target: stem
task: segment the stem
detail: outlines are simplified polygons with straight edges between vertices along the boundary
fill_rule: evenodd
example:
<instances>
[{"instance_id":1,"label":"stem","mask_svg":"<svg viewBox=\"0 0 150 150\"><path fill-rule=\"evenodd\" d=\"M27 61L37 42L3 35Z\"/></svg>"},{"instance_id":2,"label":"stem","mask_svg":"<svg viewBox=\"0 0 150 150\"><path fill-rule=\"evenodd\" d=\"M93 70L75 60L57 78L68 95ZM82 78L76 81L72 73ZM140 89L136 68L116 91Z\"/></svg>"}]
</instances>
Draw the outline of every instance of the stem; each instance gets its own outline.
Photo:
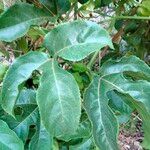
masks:
<instances>
[{"instance_id":1,"label":"stem","mask_svg":"<svg viewBox=\"0 0 150 150\"><path fill-rule=\"evenodd\" d=\"M58 13L57 6L57 2L54 0L55 13L57 14Z\"/></svg>"},{"instance_id":2,"label":"stem","mask_svg":"<svg viewBox=\"0 0 150 150\"><path fill-rule=\"evenodd\" d=\"M22 51L16 50L11 49L10 51L20 53L22 53Z\"/></svg>"},{"instance_id":3,"label":"stem","mask_svg":"<svg viewBox=\"0 0 150 150\"><path fill-rule=\"evenodd\" d=\"M146 17L136 16L115 16L117 17L113 17L118 20L121 19L129 19L142 20L150 20L150 17Z\"/></svg>"},{"instance_id":4,"label":"stem","mask_svg":"<svg viewBox=\"0 0 150 150\"><path fill-rule=\"evenodd\" d=\"M69 16L72 11L74 8L76 4L77 3L73 3L71 7L68 12L67 14L66 12L66 17L64 18L65 22L68 18L69 20Z\"/></svg>"},{"instance_id":5,"label":"stem","mask_svg":"<svg viewBox=\"0 0 150 150\"><path fill-rule=\"evenodd\" d=\"M103 51L103 50L100 52L98 51L94 53L93 57L92 58L88 64L87 67L90 71L91 68L95 62L97 58L97 54L99 57L99 69L100 67L102 57L103 53L102 55ZM112 17L110 26L108 30L110 32L111 32L113 28L112 27L112 23L114 25L115 22L115 18L113 18ZM107 53L108 46L107 45L104 49L104 53ZM100 53L100 54L99 55L99 53ZM100 56L101 56L101 57L100 58Z\"/></svg>"},{"instance_id":6,"label":"stem","mask_svg":"<svg viewBox=\"0 0 150 150\"><path fill-rule=\"evenodd\" d=\"M74 8L74 20L77 20L78 16L78 2L76 2Z\"/></svg>"},{"instance_id":7,"label":"stem","mask_svg":"<svg viewBox=\"0 0 150 150\"><path fill-rule=\"evenodd\" d=\"M95 52L93 56L87 66L88 69L90 70L93 65L94 64L98 54L99 54L99 51L98 51L96 52Z\"/></svg>"},{"instance_id":8,"label":"stem","mask_svg":"<svg viewBox=\"0 0 150 150\"><path fill-rule=\"evenodd\" d=\"M44 7L49 11L52 16L56 16L55 15L46 5L41 2Z\"/></svg>"}]
</instances>

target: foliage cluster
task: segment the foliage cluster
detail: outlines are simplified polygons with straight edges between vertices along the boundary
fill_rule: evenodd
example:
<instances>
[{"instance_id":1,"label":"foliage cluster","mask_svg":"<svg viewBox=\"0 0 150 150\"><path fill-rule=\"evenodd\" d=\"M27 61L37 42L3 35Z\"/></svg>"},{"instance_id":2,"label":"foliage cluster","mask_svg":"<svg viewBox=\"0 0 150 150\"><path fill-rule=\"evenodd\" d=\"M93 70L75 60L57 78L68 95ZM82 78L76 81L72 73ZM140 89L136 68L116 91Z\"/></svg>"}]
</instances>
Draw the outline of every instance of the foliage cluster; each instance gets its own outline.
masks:
<instances>
[{"instance_id":1,"label":"foliage cluster","mask_svg":"<svg viewBox=\"0 0 150 150\"><path fill-rule=\"evenodd\" d=\"M119 126L129 121L132 113L138 113L143 123L144 138L141 145L146 149L150 149L150 80L149 56L150 40L150 28L149 24L150 16L150 0L145 0L141 1L135 0L24 0L8 1L6 0L0 3L0 83L0 149L9 150L69 150L119 150L118 141Z\"/></svg>"}]
</instances>

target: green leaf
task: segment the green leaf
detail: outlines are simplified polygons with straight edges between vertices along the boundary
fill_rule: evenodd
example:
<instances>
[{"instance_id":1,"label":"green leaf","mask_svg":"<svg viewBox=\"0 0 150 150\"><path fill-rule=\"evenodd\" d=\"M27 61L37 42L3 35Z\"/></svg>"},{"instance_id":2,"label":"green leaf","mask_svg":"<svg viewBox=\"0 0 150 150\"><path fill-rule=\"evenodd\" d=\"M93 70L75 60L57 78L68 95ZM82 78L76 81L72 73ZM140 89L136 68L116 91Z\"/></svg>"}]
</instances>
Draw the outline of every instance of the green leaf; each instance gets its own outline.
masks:
<instances>
[{"instance_id":1,"label":"green leaf","mask_svg":"<svg viewBox=\"0 0 150 150\"><path fill-rule=\"evenodd\" d=\"M142 143L143 148L148 149L150 149L150 144L149 146L150 140L150 135L148 131L150 130L150 125L149 127L150 121L150 111L148 109L147 110L145 106L146 104L150 105L149 99L142 99L144 100L140 99L142 100L140 101L135 100L130 96L128 94L126 99L122 99L129 105L134 109L136 109L140 115L140 116L142 119L143 128L144 132L144 139ZM147 86L147 83L143 83L143 87L141 87L142 90L144 86ZM120 94L118 93L121 97L122 95L124 96L121 92ZM149 92L145 93L148 97ZM145 92L144 90L143 92Z\"/></svg>"},{"instance_id":2,"label":"green leaf","mask_svg":"<svg viewBox=\"0 0 150 150\"><path fill-rule=\"evenodd\" d=\"M119 121L119 123L126 123L129 119L133 110L131 107L124 102L127 97L123 95L120 96L116 91L109 91L107 95L109 99L109 105L111 108L115 113Z\"/></svg>"},{"instance_id":3,"label":"green leaf","mask_svg":"<svg viewBox=\"0 0 150 150\"><path fill-rule=\"evenodd\" d=\"M62 0L64 1L60 0L56 0L57 6L57 10L58 14L62 14L66 12L70 9L71 4L69 0Z\"/></svg>"},{"instance_id":4,"label":"green leaf","mask_svg":"<svg viewBox=\"0 0 150 150\"><path fill-rule=\"evenodd\" d=\"M78 61L83 59L90 54L96 51L98 51L102 48L108 45L108 47L109 45L112 49L113 47L110 36L108 35L107 31L94 22L77 20L77 21L70 22L68 23L62 24L58 26L49 32L45 37L44 44L51 54L56 56L57 55L67 60L74 61Z\"/></svg>"},{"instance_id":5,"label":"green leaf","mask_svg":"<svg viewBox=\"0 0 150 150\"><path fill-rule=\"evenodd\" d=\"M17 97L19 93L19 88L18 90L19 85L28 79L31 75L34 70L38 69L41 65L47 61L47 59L48 59L46 54L38 52L29 52L29 53L16 59L12 65L7 72L3 82L2 93L2 106L5 111L11 115L15 115L14 114L13 110L16 102Z\"/></svg>"},{"instance_id":6,"label":"green leaf","mask_svg":"<svg viewBox=\"0 0 150 150\"><path fill-rule=\"evenodd\" d=\"M51 135L60 139L68 140L72 134L74 134L78 126L80 117L81 110L81 106L79 89L75 80L72 76L72 75L62 69L52 60L53 61L48 62L43 65L43 74L40 83L40 87L38 88L37 95L37 99L41 117L42 120L44 125Z\"/></svg>"},{"instance_id":7,"label":"green leaf","mask_svg":"<svg viewBox=\"0 0 150 150\"><path fill-rule=\"evenodd\" d=\"M10 130L8 126L4 121L0 120L0 149L9 150L24 150L24 146L23 143L11 129Z\"/></svg>"},{"instance_id":8,"label":"green leaf","mask_svg":"<svg viewBox=\"0 0 150 150\"><path fill-rule=\"evenodd\" d=\"M76 73L72 73L73 76L78 84L80 90L81 90L85 87L84 86L82 78L78 72L74 72Z\"/></svg>"},{"instance_id":9,"label":"green leaf","mask_svg":"<svg viewBox=\"0 0 150 150\"><path fill-rule=\"evenodd\" d=\"M85 64L81 63L76 63L72 65L72 67L73 71L80 72L80 73L88 71L87 66Z\"/></svg>"},{"instance_id":10,"label":"green leaf","mask_svg":"<svg viewBox=\"0 0 150 150\"><path fill-rule=\"evenodd\" d=\"M82 4L83 4L89 1L87 0L77 0Z\"/></svg>"},{"instance_id":11,"label":"green leaf","mask_svg":"<svg viewBox=\"0 0 150 150\"><path fill-rule=\"evenodd\" d=\"M52 12L55 14L62 14L66 12L70 9L71 3L70 4L69 0L62 0L64 1L60 0L40 0L41 3L45 6Z\"/></svg>"},{"instance_id":12,"label":"green leaf","mask_svg":"<svg viewBox=\"0 0 150 150\"><path fill-rule=\"evenodd\" d=\"M0 82L2 80L6 71L8 67L5 65L1 63L0 64Z\"/></svg>"},{"instance_id":13,"label":"green leaf","mask_svg":"<svg viewBox=\"0 0 150 150\"><path fill-rule=\"evenodd\" d=\"M96 8L100 7L101 3L101 0L88 0L87 2L82 5L79 9L80 10L84 13L85 12L86 13L90 13L90 11L92 11Z\"/></svg>"},{"instance_id":14,"label":"green leaf","mask_svg":"<svg viewBox=\"0 0 150 150\"><path fill-rule=\"evenodd\" d=\"M150 1L148 0L143 0L143 1L139 8L138 9L138 13L139 11L140 15L146 16L150 16L150 6L149 8L150 4Z\"/></svg>"},{"instance_id":15,"label":"green leaf","mask_svg":"<svg viewBox=\"0 0 150 150\"><path fill-rule=\"evenodd\" d=\"M37 130L35 134L31 140L29 146L29 150L51 150L53 145L53 139L50 135L45 128L42 123L40 125L40 121L37 127Z\"/></svg>"},{"instance_id":16,"label":"green leaf","mask_svg":"<svg viewBox=\"0 0 150 150\"><path fill-rule=\"evenodd\" d=\"M55 2L55 0L39 0L40 3L53 13L56 14L57 14L57 7L55 6L57 6Z\"/></svg>"},{"instance_id":17,"label":"green leaf","mask_svg":"<svg viewBox=\"0 0 150 150\"><path fill-rule=\"evenodd\" d=\"M36 91L32 89L23 89L20 93L16 102L16 106L27 107L30 105L32 105L32 107L33 107L37 106L36 101Z\"/></svg>"},{"instance_id":18,"label":"green leaf","mask_svg":"<svg viewBox=\"0 0 150 150\"><path fill-rule=\"evenodd\" d=\"M146 76L148 81L149 79L150 81L150 69L148 65L143 61L138 58L139 57L134 56L130 56L128 57L124 57L119 60L110 60L103 64L103 65L100 70L100 74L105 75L113 73L126 72L131 71L137 73L137 74L140 73Z\"/></svg>"},{"instance_id":19,"label":"green leaf","mask_svg":"<svg viewBox=\"0 0 150 150\"><path fill-rule=\"evenodd\" d=\"M37 8L29 4L25 3L19 3L12 6L3 13L0 17L0 23L1 21L0 28L0 40L10 42L20 37L21 37L26 34L29 29L31 25L37 25L40 23L41 23L46 20L52 20L52 16L48 10L44 9Z\"/></svg>"},{"instance_id":20,"label":"green leaf","mask_svg":"<svg viewBox=\"0 0 150 150\"><path fill-rule=\"evenodd\" d=\"M101 6L105 6L109 5L112 1L113 0L101 0Z\"/></svg>"},{"instance_id":21,"label":"green leaf","mask_svg":"<svg viewBox=\"0 0 150 150\"><path fill-rule=\"evenodd\" d=\"M70 150L94 150L93 147L94 147L92 139L87 139L85 140L81 143L77 145L70 146L69 149Z\"/></svg>"},{"instance_id":22,"label":"green leaf","mask_svg":"<svg viewBox=\"0 0 150 150\"><path fill-rule=\"evenodd\" d=\"M2 0L0 3L0 13L2 13L4 9L4 6Z\"/></svg>"},{"instance_id":23,"label":"green leaf","mask_svg":"<svg viewBox=\"0 0 150 150\"><path fill-rule=\"evenodd\" d=\"M23 140L23 142L26 142L29 132L29 128L31 125L35 125L37 123L37 119L39 118L38 108L36 102L36 98L35 91L27 89L25 89L20 92L19 96L15 105L15 110L19 113L15 115L16 119L15 120L12 116L4 114L4 115L0 117L0 118L6 122L13 131L17 134L19 138Z\"/></svg>"},{"instance_id":24,"label":"green leaf","mask_svg":"<svg viewBox=\"0 0 150 150\"><path fill-rule=\"evenodd\" d=\"M114 150L118 150L117 142L118 126L117 120L113 113L109 107L107 103L108 103L106 92L107 92L106 89L107 88L109 90L107 86L106 88L103 82L102 84L101 82L102 80L97 76L96 76L86 91L84 95L84 101L86 110L90 119L92 123L93 129L93 135L96 143L99 148L105 150L109 150L107 149Z\"/></svg>"},{"instance_id":25,"label":"green leaf","mask_svg":"<svg viewBox=\"0 0 150 150\"><path fill-rule=\"evenodd\" d=\"M27 53L29 49L28 48L28 43L25 37L21 37L23 38L18 39L16 43L17 43L17 50L19 50L24 53Z\"/></svg>"},{"instance_id":26,"label":"green leaf","mask_svg":"<svg viewBox=\"0 0 150 150\"><path fill-rule=\"evenodd\" d=\"M150 112L145 109L145 103L143 106L143 102L141 103L142 102L133 101L134 105L134 106L138 111L142 119L143 123L144 137L144 141L143 139L142 146L146 149L150 149L150 143L149 145L150 141L150 135L148 131L150 131L150 125L149 127L150 121Z\"/></svg>"},{"instance_id":27,"label":"green leaf","mask_svg":"<svg viewBox=\"0 0 150 150\"><path fill-rule=\"evenodd\" d=\"M150 83L146 81L141 80L137 81L134 81L129 78L127 79L123 76L123 72L126 71L135 71L142 72L146 74L149 69L147 65L143 62L136 58L133 59L138 60L134 62L132 61L132 57L128 57L128 62L126 56L124 59L123 57L121 62L125 59L124 63L119 63L121 64L113 62L113 64L109 66L110 62L108 62L104 64L101 70L101 74L99 78L99 76L95 76L92 82L89 87L86 91L84 97L85 108L86 108L88 114L93 126L93 135L96 143L99 148L105 150L110 149L114 150L118 149L117 146L117 138L118 128L117 121L114 115L110 109L108 105L108 101L107 92L111 91L112 90L117 90L117 91L126 95L130 95L135 102L136 101L143 104L145 110L143 110L146 115L149 110L150 106L149 99L150 95L149 91L150 87ZM149 139L150 139L146 133L145 140L150 142ZM144 68L148 69L143 71L143 67ZM116 63L119 67L116 68ZM141 65L139 68L137 64ZM139 112L141 116L143 115ZM146 117L145 115L144 118Z\"/></svg>"},{"instance_id":28,"label":"green leaf","mask_svg":"<svg viewBox=\"0 0 150 150\"><path fill-rule=\"evenodd\" d=\"M83 122L79 123L79 125L75 133L75 134L70 137L72 141L73 139L76 140L74 139L79 139L84 138L82 139L89 138L91 134L91 124L89 120L84 120L86 121L81 121Z\"/></svg>"}]
</instances>

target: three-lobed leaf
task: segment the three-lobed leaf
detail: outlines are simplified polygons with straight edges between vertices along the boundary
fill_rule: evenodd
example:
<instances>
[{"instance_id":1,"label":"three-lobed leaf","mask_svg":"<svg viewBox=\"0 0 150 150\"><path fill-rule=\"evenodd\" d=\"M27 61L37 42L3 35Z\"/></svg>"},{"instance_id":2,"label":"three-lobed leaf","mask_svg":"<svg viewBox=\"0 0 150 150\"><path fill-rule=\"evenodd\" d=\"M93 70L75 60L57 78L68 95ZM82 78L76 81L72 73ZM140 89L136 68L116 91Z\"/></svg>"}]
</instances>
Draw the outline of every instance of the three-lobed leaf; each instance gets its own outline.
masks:
<instances>
[{"instance_id":1,"label":"three-lobed leaf","mask_svg":"<svg viewBox=\"0 0 150 150\"><path fill-rule=\"evenodd\" d=\"M15 104L17 99L17 97L19 93L19 85L20 85L28 79L31 75L34 70L38 69L41 65L46 62L48 58L46 54L39 52L29 52L29 53L16 59L14 63L12 65L7 72L5 77L3 81L2 94L2 106L5 111L11 115L14 115L13 111L14 109Z\"/></svg>"},{"instance_id":2,"label":"three-lobed leaf","mask_svg":"<svg viewBox=\"0 0 150 150\"><path fill-rule=\"evenodd\" d=\"M134 81L130 78L126 79L123 74L123 72L130 71L136 72L138 74L140 72L147 74L150 70L150 68L136 57L129 57L127 58L125 57L120 60L121 63L117 62L108 62L104 64L100 71L101 75L99 76L95 76L92 82L89 87L86 91L84 97L85 108L86 108L88 114L93 126L93 135L96 143L99 148L105 150L110 149L114 150L118 149L117 146L117 137L118 129L117 121L113 113L110 109L108 105L108 101L107 92L114 90L118 90L117 91L126 95L130 95L134 101L132 103L137 100L137 103L141 103L144 108L142 113L140 112L138 107L137 109L143 118L147 117L142 115L148 113L150 104L148 100L150 95L149 92L150 87L150 83L147 81L140 80L138 81ZM150 139L148 134L145 134L145 136L144 143L148 143L149 139ZM144 125L144 128L148 129L148 126ZM140 63L139 67L136 65ZM116 66L120 66L118 67L116 69Z\"/></svg>"},{"instance_id":3,"label":"three-lobed leaf","mask_svg":"<svg viewBox=\"0 0 150 150\"><path fill-rule=\"evenodd\" d=\"M16 133L25 141L27 138L28 131L31 124L37 122L38 112L37 107L30 109L30 104L26 101L20 101L16 102L19 92L19 86L29 78L33 71L41 67L42 75L37 93L37 100L40 112L42 124L38 124L37 131L30 143L30 149L42 149L43 143L46 148L50 148L52 145L52 136L62 140L67 140L79 138L87 138L90 134L90 129L86 130L84 125L79 123L81 108L80 95L78 86L71 74L59 67L57 63L53 60L48 59L45 54L38 52L31 52L16 60L9 69L5 77L2 92L2 106L7 113L14 115L14 107L17 106L28 105L29 108L23 107L25 112L33 109L17 125ZM145 148L149 148L150 137L147 131L150 130L149 124L150 116L150 104L148 100L150 95L149 92L150 86L149 79L150 69L144 62L133 56L129 57L125 57L117 62L112 60L105 63L100 70L100 76L95 76L92 82L84 94L84 105L93 126L93 135L97 146L101 149L118 150L117 140L118 130L118 123L114 114L108 105L109 98L108 92L115 90L120 94L118 99L126 102L134 108L137 109L143 120L143 127L145 135L143 144ZM93 22L77 20L73 22L60 25L55 28L46 35L44 43L51 55L55 57L58 56L71 61L78 61L83 59L90 54L96 51L98 51L105 46L113 47L111 40L107 32L102 28ZM5 12L4 12L0 18L1 23L0 28L0 39L6 41L11 41L24 35L31 25L37 24L41 18L46 19L50 17L47 11L22 3L13 6ZM70 148L79 149L90 148L91 144L89 139L82 144ZM128 72L127 75L134 78L135 76L132 72L136 73L141 80L140 81L134 80L125 77L124 72ZM14 133L6 126L4 122L0 121L1 124L9 131L9 135ZM28 10L25 15L22 11L20 15L17 14L23 9ZM111 95L112 101L116 97ZM14 14L12 17L10 13ZM7 35L9 31L10 36ZM22 146L21 142L18 143ZM126 97L124 99L122 95ZM148 81L143 81L144 79Z\"/></svg>"},{"instance_id":4,"label":"three-lobed leaf","mask_svg":"<svg viewBox=\"0 0 150 150\"><path fill-rule=\"evenodd\" d=\"M42 76L38 90L37 95L37 100L40 111L42 121L49 133L58 138L66 140L69 140L76 131L78 127L81 111L80 92L77 84L73 76L66 71L58 67L57 63L53 60L48 59L47 55L43 53L39 52L29 52L29 53L16 59L16 60L9 69L5 77L2 90L2 106L7 113L16 117L17 118L14 114L14 107L21 107L23 112L27 112L28 113L23 113L22 120L17 120L20 122L15 124L12 128L18 134L21 139L26 140L28 133L29 127L32 123L36 123L36 120L38 116L38 110L36 106L26 98L26 102L22 96L18 101L17 99L19 92L19 86L24 82L31 76L33 71L40 68L42 72ZM4 116L3 120L10 122L15 119ZM29 107L23 107L26 105Z\"/></svg>"}]
</instances>

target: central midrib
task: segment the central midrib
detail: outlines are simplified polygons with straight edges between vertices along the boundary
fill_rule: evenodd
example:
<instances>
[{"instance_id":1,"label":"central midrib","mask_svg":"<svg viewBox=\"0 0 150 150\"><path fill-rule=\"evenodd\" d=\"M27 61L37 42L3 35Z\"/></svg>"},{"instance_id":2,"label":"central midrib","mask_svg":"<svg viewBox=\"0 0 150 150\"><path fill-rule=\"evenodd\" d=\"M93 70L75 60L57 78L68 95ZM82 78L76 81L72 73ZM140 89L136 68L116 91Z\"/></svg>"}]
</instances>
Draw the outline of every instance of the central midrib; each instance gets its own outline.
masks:
<instances>
[{"instance_id":1,"label":"central midrib","mask_svg":"<svg viewBox=\"0 0 150 150\"><path fill-rule=\"evenodd\" d=\"M101 118L102 120L102 116L101 109L102 111L101 106L100 95L101 81L102 78L100 78L98 84L98 90L97 88L98 92L98 102L99 110ZM106 140L107 138L107 133L105 127L103 123L103 120L101 123L103 127L106 137ZM109 142L107 139L108 145L109 143Z\"/></svg>"},{"instance_id":2,"label":"central midrib","mask_svg":"<svg viewBox=\"0 0 150 150\"><path fill-rule=\"evenodd\" d=\"M62 103L61 98L59 91L58 82L57 81L57 77L55 73L55 70L54 61L52 61L52 72L54 77L54 81L56 85L56 89L58 94L58 100L59 102L62 115L63 116L64 112L63 111ZM62 121L64 124L64 120L63 117L62 117Z\"/></svg>"}]
</instances>

